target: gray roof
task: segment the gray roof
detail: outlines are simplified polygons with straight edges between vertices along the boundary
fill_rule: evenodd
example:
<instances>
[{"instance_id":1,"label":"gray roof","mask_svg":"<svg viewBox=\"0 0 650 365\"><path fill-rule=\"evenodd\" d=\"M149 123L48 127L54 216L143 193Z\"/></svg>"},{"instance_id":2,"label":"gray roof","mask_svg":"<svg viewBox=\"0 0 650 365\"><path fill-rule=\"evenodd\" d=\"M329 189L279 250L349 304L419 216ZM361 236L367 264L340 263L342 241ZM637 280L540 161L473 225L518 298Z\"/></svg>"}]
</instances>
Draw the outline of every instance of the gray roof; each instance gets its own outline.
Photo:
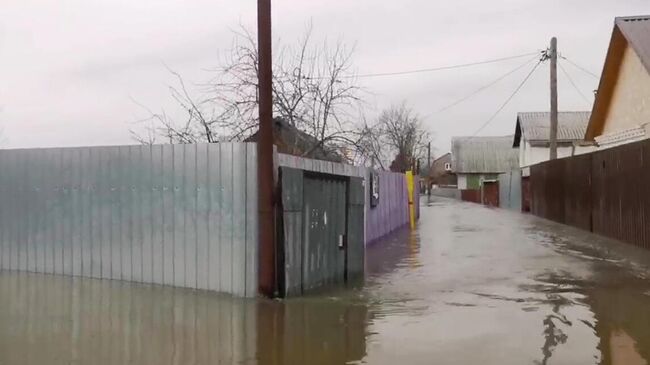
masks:
<instances>
[{"instance_id":1,"label":"gray roof","mask_svg":"<svg viewBox=\"0 0 650 365\"><path fill-rule=\"evenodd\" d=\"M513 146L518 147L522 136L528 141L539 142L548 142L550 137L550 112L522 112L517 114L517 122ZM591 112L558 112L558 129L557 138L559 142L567 142L580 141L584 140L585 133L589 122Z\"/></svg>"},{"instance_id":2,"label":"gray roof","mask_svg":"<svg viewBox=\"0 0 650 365\"><path fill-rule=\"evenodd\" d=\"M615 18L615 24L621 32L627 41L635 51L648 72L650 72L650 43L649 39L650 35L650 16L644 16L622 17Z\"/></svg>"},{"instance_id":3,"label":"gray roof","mask_svg":"<svg viewBox=\"0 0 650 365\"><path fill-rule=\"evenodd\" d=\"M452 137L452 167L455 173L501 173L510 171L519 168L519 151L512 146L513 136L504 136L500 137Z\"/></svg>"}]
</instances>

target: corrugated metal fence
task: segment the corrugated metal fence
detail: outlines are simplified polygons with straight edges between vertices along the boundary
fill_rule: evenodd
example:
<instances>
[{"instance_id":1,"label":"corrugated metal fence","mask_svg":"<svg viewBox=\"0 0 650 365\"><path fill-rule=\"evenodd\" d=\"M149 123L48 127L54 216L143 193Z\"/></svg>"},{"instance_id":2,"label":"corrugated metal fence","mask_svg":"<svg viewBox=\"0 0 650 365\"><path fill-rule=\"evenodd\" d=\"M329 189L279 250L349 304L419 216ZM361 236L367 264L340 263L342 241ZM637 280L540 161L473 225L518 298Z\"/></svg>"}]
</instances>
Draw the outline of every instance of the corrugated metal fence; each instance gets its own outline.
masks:
<instances>
[{"instance_id":1,"label":"corrugated metal fence","mask_svg":"<svg viewBox=\"0 0 650 365\"><path fill-rule=\"evenodd\" d=\"M459 200L461 199L461 192L459 189L455 188L443 188L437 187L439 188L433 188L431 191L431 195L433 196L449 198Z\"/></svg>"},{"instance_id":2,"label":"corrugated metal fence","mask_svg":"<svg viewBox=\"0 0 650 365\"><path fill-rule=\"evenodd\" d=\"M380 198L377 206L371 208L370 204L366 204L366 242L370 243L384 236L405 225L409 224L409 214L408 193L405 176L401 173L383 172L377 172L379 176L379 192ZM419 200L416 194L415 204L419 207ZM369 194L367 191L366 195L368 200Z\"/></svg>"},{"instance_id":3,"label":"corrugated metal fence","mask_svg":"<svg viewBox=\"0 0 650 365\"><path fill-rule=\"evenodd\" d=\"M278 162L280 166L302 169L308 171L320 172L345 176L360 177L364 179L365 231L365 237L366 245L409 223L408 193L404 174L382 171L377 171L379 178L380 199L376 207L370 207L370 198L369 185L371 169L364 167L355 166L325 161L314 160L283 154L278 154ZM419 202L419 190L415 189L415 202ZM419 203L416 206L416 214L419 218Z\"/></svg>"},{"instance_id":4,"label":"corrugated metal fence","mask_svg":"<svg viewBox=\"0 0 650 365\"><path fill-rule=\"evenodd\" d=\"M506 209L520 212L522 209L522 191L521 170L517 169L507 173L500 174L498 178L499 186L499 206Z\"/></svg>"},{"instance_id":5,"label":"corrugated metal fence","mask_svg":"<svg viewBox=\"0 0 650 365\"><path fill-rule=\"evenodd\" d=\"M15 270L142 282L212 290L246 296L255 296L257 291L257 174L255 145L243 143L221 143L217 144L66 148L0 151L0 269Z\"/></svg>"},{"instance_id":6,"label":"corrugated metal fence","mask_svg":"<svg viewBox=\"0 0 650 365\"><path fill-rule=\"evenodd\" d=\"M588 154L543 163L531 167L531 175L530 179L532 204L532 212L539 216L594 232L606 236L650 249L650 195L645 191L650 182L650 141L646 140Z\"/></svg>"}]
</instances>

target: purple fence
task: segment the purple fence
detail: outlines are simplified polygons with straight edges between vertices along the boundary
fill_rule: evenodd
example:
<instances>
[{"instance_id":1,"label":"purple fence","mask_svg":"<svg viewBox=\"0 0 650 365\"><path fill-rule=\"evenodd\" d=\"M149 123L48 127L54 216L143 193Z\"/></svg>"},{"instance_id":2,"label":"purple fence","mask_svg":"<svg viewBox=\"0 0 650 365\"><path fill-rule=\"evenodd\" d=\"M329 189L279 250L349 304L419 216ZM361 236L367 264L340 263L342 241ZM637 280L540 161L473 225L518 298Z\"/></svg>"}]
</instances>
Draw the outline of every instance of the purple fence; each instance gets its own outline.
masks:
<instances>
[{"instance_id":1,"label":"purple fence","mask_svg":"<svg viewBox=\"0 0 650 365\"><path fill-rule=\"evenodd\" d=\"M409 223L408 195L405 174L386 172L378 172L379 176L380 198L376 207L370 207L370 203L366 205L366 245ZM419 210L419 195L416 191L416 210Z\"/></svg>"}]
</instances>

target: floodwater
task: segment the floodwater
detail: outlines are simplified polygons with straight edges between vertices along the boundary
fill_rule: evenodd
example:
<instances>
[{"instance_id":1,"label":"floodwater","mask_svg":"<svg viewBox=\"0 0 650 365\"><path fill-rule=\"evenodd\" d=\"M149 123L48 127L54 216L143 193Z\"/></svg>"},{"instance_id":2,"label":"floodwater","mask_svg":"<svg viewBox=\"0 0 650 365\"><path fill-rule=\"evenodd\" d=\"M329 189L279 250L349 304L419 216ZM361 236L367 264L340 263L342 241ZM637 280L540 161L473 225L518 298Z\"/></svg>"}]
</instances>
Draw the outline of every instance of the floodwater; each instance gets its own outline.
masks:
<instances>
[{"instance_id":1,"label":"floodwater","mask_svg":"<svg viewBox=\"0 0 650 365\"><path fill-rule=\"evenodd\" d=\"M370 247L367 256L367 276L363 287L338 290L315 296L283 301L237 299L205 292L124 283L7 272L0 274L0 365L30 364L392 364L646 364L650 356L650 252L614 242L525 215L448 200L436 200L424 207L417 232L401 231Z\"/></svg>"}]
</instances>

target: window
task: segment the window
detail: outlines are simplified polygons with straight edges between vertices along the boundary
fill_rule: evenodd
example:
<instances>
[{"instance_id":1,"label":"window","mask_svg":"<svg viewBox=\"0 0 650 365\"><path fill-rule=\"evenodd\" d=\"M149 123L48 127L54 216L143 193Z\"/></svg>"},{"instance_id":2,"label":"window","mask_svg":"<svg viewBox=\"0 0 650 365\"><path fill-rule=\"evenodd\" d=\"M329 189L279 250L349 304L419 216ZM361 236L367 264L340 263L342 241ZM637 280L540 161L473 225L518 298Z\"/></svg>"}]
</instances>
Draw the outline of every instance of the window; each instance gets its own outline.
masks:
<instances>
[{"instance_id":1,"label":"window","mask_svg":"<svg viewBox=\"0 0 650 365\"><path fill-rule=\"evenodd\" d=\"M449 163L445 163L444 167L445 171L451 171L451 164Z\"/></svg>"}]
</instances>

